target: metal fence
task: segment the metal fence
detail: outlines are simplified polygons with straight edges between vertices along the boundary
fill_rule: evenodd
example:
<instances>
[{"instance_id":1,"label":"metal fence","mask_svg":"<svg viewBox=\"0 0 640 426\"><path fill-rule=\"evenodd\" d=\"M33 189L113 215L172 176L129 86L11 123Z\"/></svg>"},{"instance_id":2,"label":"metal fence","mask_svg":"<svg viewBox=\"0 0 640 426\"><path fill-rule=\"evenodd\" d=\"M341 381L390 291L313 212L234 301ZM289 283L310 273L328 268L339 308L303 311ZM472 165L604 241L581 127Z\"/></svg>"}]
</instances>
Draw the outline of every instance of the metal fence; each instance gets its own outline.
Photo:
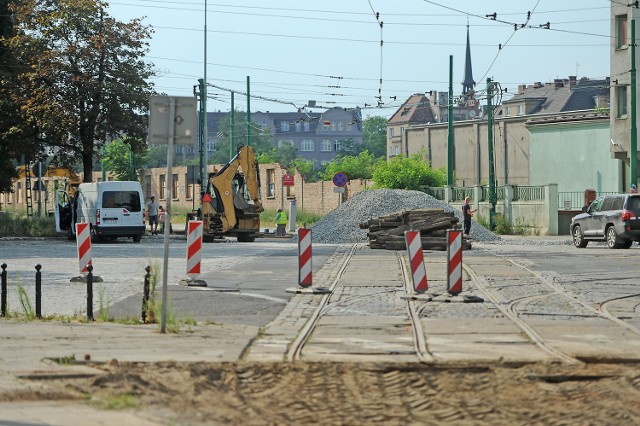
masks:
<instances>
[{"instance_id":1,"label":"metal fence","mask_svg":"<svg viewBox=\"0 0 640 426\"><path fill-rule=\"evenodd\" d=\"M514 186L514 201L524 201L541 200L545 200L545 186Z\"/></svg>"},{"instance_id":2,"label":"metal fence","mask_svg":"<svg viewBox=\"0 0 640 426\"><path fill-rule=\"evenodd\" d=\"M581 210L584 205L584 191L575 191L573 192L558 192L558 208L561 210ZM620 194L620 192L599 192L596 196L600 196L613 195Z\"/></svg>"}]
</instances>

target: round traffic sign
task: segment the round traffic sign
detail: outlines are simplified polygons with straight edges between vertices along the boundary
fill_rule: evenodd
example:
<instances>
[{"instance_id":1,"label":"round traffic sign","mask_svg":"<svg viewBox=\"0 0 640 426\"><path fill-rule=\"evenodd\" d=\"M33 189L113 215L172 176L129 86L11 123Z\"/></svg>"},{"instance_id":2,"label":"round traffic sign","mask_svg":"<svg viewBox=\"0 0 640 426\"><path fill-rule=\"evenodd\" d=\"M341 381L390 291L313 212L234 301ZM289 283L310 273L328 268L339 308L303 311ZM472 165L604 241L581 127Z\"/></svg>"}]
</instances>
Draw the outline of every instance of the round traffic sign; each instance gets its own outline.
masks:
<instances>
[{"instance_id":1,"label":"round traffic sign","mask_svg":"<svg viewBox=\"0 0 640 426\"><path fill-rule=\"evenodd\" d=\"M334 174L333 178L333 182L335 186L340 187L344 187L347 183L347 177L345 173L341 172L338 172Z\"/></svg>"}]
</instances>

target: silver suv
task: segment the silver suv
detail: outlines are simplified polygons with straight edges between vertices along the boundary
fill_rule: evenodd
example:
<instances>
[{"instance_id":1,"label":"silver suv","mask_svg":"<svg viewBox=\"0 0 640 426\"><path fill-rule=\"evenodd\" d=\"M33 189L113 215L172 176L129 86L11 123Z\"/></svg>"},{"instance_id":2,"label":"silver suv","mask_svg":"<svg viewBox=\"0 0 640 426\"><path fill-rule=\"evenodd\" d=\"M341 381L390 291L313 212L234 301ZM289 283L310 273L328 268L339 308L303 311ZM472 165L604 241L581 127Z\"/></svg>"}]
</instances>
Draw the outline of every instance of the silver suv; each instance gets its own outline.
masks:
<instances>
[{"instance_id":1,"label":"silver suv","mask_svg":"<svg viewBox=\"0 0 640 426\"><path fill-rule=\"evenodd\" d=\"M599 197L590 204L586 211L572 218L570 229L574 245L579 248L585 248L589 241L606 241L608 247L612 249L622 248L627 249L632 245L633 241L640 241L640 194L620 194Z\"/></svg>"}]
</instances>

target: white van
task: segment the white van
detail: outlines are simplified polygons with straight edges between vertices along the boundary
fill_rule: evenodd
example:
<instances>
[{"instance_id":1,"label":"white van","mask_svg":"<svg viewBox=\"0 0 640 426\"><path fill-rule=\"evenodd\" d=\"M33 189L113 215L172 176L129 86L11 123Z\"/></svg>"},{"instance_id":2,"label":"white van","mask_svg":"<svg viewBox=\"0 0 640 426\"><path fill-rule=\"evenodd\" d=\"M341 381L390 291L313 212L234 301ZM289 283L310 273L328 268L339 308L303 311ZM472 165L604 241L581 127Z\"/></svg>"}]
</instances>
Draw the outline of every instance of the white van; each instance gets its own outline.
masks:
<instances>
[{"instance_id":1,"label":"white van","mask_svg":"<svg viewBox=\"0 0 640 426\"><path fill-rule=\"evenodd\" d=\"M84 183L80 184L74 196L70 197L66 190L57 190L55 196L55 208L56 232L67 233L69 239L75 239L75 223L91 223L91 242L97 242L103 238L131 237L135 243L140 242L145 230L143 214L144 204L144 199L140 183L136 181L106 181L104 182Z\"/></svg>"}]
</instances>

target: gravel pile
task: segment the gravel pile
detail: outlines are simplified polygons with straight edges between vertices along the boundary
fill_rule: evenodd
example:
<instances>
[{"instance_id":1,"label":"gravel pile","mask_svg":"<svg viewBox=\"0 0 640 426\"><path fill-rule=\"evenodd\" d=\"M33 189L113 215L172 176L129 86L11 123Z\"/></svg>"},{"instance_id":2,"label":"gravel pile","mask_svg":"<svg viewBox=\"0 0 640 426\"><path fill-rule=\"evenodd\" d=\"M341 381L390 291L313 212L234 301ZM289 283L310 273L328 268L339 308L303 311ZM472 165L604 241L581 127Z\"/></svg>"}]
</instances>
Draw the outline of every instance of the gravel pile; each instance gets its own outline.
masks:
<instances>
[{"instance_id":1,"label":"gravel pile","mask_svg":"<svg viewBox=\"0 0 640 426\"><path fill-rule=\"evenodd\" d=\"M311 226L313 242L335 244L346 243L367 242L367 231L359 228L359 223L384 215L403 210L423 208L441 208L447 211L453 211L462 224L462 213L459 209L455 209L427 194L419 191L381 189L379 190L365 190L355 195L339 207ZM473 221L470 236L476 241L496 241L501 238Z\"/></svg>"}]
</instances>

